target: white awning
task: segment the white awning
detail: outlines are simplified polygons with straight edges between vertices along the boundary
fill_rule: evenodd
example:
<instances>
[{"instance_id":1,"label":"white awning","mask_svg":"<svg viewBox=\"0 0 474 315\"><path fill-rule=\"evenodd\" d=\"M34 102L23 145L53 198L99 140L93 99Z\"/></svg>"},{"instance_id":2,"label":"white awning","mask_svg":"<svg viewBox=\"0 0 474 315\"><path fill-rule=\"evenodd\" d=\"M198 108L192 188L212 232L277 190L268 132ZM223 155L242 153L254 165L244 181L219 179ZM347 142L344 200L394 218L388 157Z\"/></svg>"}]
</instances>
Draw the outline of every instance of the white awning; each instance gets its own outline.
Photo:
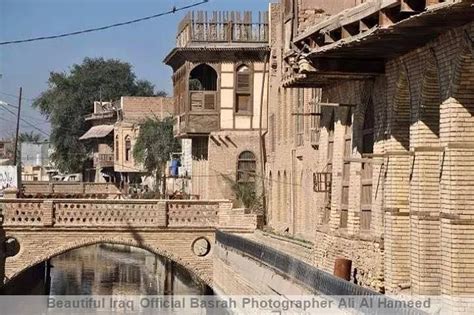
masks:
<instances>
[{"instance_id":1,"label":"white awning","mask_svg":"<svg viewBox=\"0 0 474 315\"><path fill-rule=\"evenodd\" d=\"M113 131L114 127L113 125L99 125L91 128L82 136L78 139L80 140L84 140L96 138L103 138L105 137Z\"/></svg>"}]
</instances>

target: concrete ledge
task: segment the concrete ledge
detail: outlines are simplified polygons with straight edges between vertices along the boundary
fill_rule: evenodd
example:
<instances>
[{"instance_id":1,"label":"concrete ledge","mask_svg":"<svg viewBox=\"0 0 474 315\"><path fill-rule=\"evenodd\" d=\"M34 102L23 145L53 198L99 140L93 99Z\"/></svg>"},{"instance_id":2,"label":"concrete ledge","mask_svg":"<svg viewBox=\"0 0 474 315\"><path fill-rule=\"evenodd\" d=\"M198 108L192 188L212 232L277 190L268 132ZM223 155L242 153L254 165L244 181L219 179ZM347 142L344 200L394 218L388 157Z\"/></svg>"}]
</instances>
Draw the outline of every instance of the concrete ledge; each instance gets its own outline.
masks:
<instances>
[{"instance_id":1,"label":"concrete ledge","mask_svg":"<svg viewBox=\"0 0 474 315\"><path fill-rule=\"evenodd\" d=\"M239 252L245 256L250 257L274 269L288 277L302 284L317 294L330 295L378 295L379 293L356 285L350 282L343 280L332 275L293 257L269 247L249 240L242 237L216 230L216 242L231 250Z\"/></svg>"}]
</instances>

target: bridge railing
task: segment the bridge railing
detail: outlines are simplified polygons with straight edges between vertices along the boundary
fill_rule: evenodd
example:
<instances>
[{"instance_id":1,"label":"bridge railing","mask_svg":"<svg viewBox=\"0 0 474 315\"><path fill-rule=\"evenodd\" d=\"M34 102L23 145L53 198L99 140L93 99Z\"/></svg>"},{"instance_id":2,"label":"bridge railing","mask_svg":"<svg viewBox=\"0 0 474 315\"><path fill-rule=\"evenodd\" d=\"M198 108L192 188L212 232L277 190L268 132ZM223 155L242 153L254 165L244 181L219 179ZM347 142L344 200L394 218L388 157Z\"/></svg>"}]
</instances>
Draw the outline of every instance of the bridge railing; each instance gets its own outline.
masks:
<instances>
[{"instance_id":1,"label":"bridge railing","mask_svg":"<svg viewBox=\"0 0 474 315\"><path fill-rule=\"evenodd\" d=\"M52 196L54 198L60 198L70 196L82 196L82 198L90 197L91 198L100 197L111 198L115 198L121 194L120 190L112 183L98 183L76 182L63 182L59 181L57 182L39 181L35 182L27 181L22 184L21 195L27 198L34 198L39 197L44 198Z\"/></svg>"},{"instance_id":2,"label":"bridge railing","mask_svg":"<svg viewBox=\"0 0 474 315\"><path fill-rule=\"evenodd\" d=\"M17 228L51 227L64 228L95 228L99 227L122 228L134 227L147 228L218 228L236 230L255 230L257 223L257 216L234 211L231 202L227 200L125 200L71 199L2 199L0 202L3 214L3 226Z\"/></svg>"}]
</instances>

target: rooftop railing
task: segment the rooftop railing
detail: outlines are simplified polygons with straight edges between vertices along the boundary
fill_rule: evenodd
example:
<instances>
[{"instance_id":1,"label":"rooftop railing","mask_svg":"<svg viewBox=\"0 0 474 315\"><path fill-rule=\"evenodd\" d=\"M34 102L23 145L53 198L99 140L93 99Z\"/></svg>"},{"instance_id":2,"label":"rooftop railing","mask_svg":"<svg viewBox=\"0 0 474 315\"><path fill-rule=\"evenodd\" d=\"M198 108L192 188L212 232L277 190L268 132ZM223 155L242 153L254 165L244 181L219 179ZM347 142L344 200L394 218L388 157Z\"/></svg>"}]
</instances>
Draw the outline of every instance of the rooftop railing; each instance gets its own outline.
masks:
<instances>
[{"instance_id":1,"label":"rooftop railing","mask_svg":"<svg viewBox=\"0 0 474 315\"><path fill-rule=\"evenodd\" d=\"M254 17L251 11L241 12L208 12L198 11L198 12L189 12L179 25L177 39L177 47L185 47L191 42L200 43L208 42L221 43L264 43L268 42L268 12L258 12L258 21L254 21Z\"/></svg>"}]
</instances>

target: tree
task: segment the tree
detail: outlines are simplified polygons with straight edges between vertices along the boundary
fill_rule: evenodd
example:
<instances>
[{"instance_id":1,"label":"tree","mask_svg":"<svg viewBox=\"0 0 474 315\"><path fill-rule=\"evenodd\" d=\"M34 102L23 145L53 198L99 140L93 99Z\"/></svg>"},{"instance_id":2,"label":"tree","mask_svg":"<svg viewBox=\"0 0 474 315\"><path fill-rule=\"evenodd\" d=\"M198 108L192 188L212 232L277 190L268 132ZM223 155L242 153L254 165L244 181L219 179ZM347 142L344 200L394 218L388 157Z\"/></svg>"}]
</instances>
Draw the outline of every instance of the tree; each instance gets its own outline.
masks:
<instances>
[{"instance_id":1,"label":"tree","mask_svg":"<svg viewBox=\"0 0 474 315\"><path fill-rule=\"evenodd\" d=\"M160 120L156 118L147 118L140 126L139 134L133 150L134 159L142 164L149 175L154 175L156 179L156 183L155 190L158 191L161 183L165 183L161 179L164 174L166 163L170 158L171 153L180 151L180 144L178 140L173 137L173 119L168 117L163 120Z\"/></svg>"},{"instance_id":2,"label":"tree","mask_svg":"<svg viewBox=\"0 0 474 315\"><path fill-rule=\"evenodd\" d=\"M29 143L33 143L37 144L42 140L42 136L39 134L37 134L32 131L30 133L26 132L20 134L19 137L18 141L21 143L25 142Z\"/></svg>"},{"instance_id":3,"label":"tree","mask_svg":"<svg viewBox=\"0 0 474 315\"><path fill-rule=\"evenodd\" d=\"M90 127L84 119L85 115L90 114L93 110L93 102L101 99L109 101L118 99L122 96L154 96L163 92L155 93L153 84L144 80L137 80L130 64L115 59L91 58L85 58L81 64L74 64L68 72L51 72L48 82L49 88L38 97L33 104L41 113L47 117L51 124L51 133L50 142L56 148L51 158L62 172L81 172L93 142L85 142L79 141L79 137L83 135Z\"/></svg>"}]
</instances>

